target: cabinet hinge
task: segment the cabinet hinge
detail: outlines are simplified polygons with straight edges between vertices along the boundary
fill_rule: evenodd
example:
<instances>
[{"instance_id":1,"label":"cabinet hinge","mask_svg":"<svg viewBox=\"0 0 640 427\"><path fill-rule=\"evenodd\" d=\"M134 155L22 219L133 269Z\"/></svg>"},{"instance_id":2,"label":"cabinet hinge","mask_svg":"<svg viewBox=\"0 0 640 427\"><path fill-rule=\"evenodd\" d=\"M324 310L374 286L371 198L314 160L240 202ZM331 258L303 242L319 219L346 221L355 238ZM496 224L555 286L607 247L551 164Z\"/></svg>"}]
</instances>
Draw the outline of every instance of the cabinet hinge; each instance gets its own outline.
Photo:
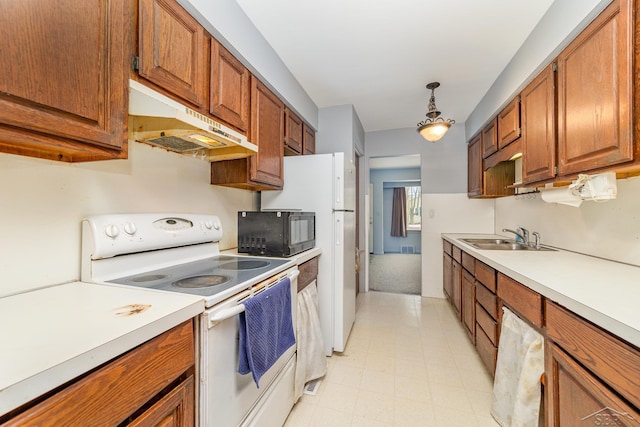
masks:
<instances>
[{"instance_id":1,"label":"cabinet hinge","mask_svg":"<svg viewBox=\"0 0 640 427\"><path fill-rule=\"evenodd\" d=\"M558 67L556 62L554 62L552 66L552 70L555 72L559 71L558 70Z\"/></svg>"},{"instance_id":2,"label":"cabinet hinge","mask_svg":"<svg viewBox=\"0 0 640 427\"><path fill-rule=\"evenodd\" d=\"M138 71L139 69L139 57L136 55L132 55L132 61L131 63L133 72L134 71Z\"/></svg>"},{"instance_id":3,"label":"cabinet hinge","mask_svg":"<svg viewBox=\"0 0 640 427\"><path fill-rule=\"evenodd\" d=\"M553 170L554 172L554 176L557 176L558 174L558 167L556 166L555 165Z\"/></svg>"},{"instance_id":4,"label":"cabinet hinge","mask_svg":"<svg viewBox=\"0 0 640 427\"><path fill-rule=\"evenodd\" d=\"M518 137L520 137L522 133L522 129L520 128L518 128Z\"/></svg>"}]
</instances>

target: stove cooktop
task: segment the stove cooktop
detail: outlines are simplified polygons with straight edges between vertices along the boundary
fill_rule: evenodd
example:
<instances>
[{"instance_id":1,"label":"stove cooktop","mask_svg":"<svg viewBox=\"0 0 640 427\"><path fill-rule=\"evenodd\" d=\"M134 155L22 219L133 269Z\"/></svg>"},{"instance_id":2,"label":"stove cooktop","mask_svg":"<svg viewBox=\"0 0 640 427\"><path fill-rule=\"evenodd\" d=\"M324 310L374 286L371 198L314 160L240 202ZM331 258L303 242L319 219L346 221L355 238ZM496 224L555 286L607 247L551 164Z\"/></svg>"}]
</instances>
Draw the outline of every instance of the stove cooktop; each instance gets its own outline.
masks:
<instances>
[{"instance_id":1,"label":"stove cooktop","mask_svg":"<svg viewBox=\"0 0 640 427\"><path fill-rule=\"evenodd\" d=\"M206 297L212 297L221 293L228 294L224 291L236 288L240 289L251 286L276 274L286 268L285 264L291 264L291 260L275 258L220 255L206 259L154 270L134 275L117 278L107 281L110 283L148 288L153 289L199 295ZM208 306L213 302L209 301Z\"/></svg>"}]
</instances>

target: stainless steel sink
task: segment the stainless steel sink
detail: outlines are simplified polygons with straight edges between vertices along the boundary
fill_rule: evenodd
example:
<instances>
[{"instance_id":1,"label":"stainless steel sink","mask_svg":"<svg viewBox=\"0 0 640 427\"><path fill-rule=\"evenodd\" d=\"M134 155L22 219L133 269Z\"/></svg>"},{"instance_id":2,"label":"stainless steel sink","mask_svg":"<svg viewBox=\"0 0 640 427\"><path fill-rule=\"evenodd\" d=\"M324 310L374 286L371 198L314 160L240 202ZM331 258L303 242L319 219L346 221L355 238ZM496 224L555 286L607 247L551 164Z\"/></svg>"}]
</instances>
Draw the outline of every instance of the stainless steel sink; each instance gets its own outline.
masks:
<instances>
[{"instance_id":1,"label":"stainless steel sink","mask_svg":"<svg viewBox=\"0 0 640 427\"><path fill-rule=\"evenodd\" d=\"M461 239L465 242L478 249L485 250L507 250L512 251L516 250L535 251L555 251L555 249L541 246L542 247L537 248L509 239L482 239Z\"/></svg>"},{"instance_id":2,"label":"stainless steel sink","mask_svg":"<svg viewBox=\"0 0 640 427\"><path fill-rule=\"evenodd\" d=\"M461 239L465 242L472 244L472 245L477 244L499 244L514 243L516 242L512 239L500 238L496 239L488 238L472 238L468 239Z\"/></svg>"}]
</instances>

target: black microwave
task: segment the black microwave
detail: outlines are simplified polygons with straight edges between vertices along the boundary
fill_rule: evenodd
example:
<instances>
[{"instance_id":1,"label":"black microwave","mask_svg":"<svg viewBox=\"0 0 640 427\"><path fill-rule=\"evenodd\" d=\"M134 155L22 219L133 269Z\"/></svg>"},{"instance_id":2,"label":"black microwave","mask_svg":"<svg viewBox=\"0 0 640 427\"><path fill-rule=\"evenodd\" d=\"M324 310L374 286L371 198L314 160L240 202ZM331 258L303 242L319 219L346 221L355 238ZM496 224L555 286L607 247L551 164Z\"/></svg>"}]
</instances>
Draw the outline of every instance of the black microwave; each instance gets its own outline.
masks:
<instances>
[{"instance_id":1,"label":"black microwave","mask_svg":"<svg viewBox=\"0 0 640 427\"><path fill-rule=\"evenodd\" d=\"M281 257L288 257L315 247L315 212L289 211L240 211L238 215L238 252L254 255Z\"/></svg>"}]
</instances>

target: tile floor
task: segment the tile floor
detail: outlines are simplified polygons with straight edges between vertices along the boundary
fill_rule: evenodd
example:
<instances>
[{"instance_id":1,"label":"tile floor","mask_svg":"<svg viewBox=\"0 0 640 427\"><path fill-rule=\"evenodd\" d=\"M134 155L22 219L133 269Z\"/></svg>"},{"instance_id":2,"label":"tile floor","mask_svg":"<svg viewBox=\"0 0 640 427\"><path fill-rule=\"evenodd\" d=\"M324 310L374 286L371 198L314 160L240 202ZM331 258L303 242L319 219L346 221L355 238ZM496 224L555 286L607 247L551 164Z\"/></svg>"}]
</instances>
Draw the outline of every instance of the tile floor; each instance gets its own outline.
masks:
<instances>
[{"instance_id":1,"label":"tile floor","mask_svg":"<svg viewBox=\"0 0 640 427\"><path fill-rule=\"evenodd\" d=\"M498 427L489 412L491 400L492 381L454 313L445 300L379 292L369 292L358 296L356 320L345 351L328 358L329 367L316 395L304 395L294 407L284 427L393 426Z\"/></svg>"}]
</instances>

